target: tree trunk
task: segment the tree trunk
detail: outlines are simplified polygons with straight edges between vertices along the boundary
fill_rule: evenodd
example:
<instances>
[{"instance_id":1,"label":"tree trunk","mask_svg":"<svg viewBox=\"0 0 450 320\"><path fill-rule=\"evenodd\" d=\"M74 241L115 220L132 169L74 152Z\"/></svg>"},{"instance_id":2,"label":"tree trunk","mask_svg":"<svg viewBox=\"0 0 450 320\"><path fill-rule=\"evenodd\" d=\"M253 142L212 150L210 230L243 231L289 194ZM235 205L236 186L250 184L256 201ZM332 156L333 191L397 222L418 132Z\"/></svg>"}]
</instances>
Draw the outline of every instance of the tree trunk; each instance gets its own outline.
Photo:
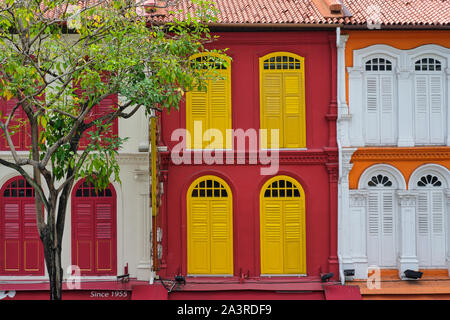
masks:
<instances>
[{"instance_id":1,"label":"tree trunk","mask_svg":"<svg viewBox=\"0 0 450 320\"><path fill-rule=\"evenodd\" d=\"M50 287L50 300L62 300L62 289L63 271L61 261L61 246L59 242L55 247L53 239L55 235L51 233L53 233L47 225L43 234L42 232L41 238L44 248L44 253L47 270L49 275Z\"/></svg>"}]
</instances>

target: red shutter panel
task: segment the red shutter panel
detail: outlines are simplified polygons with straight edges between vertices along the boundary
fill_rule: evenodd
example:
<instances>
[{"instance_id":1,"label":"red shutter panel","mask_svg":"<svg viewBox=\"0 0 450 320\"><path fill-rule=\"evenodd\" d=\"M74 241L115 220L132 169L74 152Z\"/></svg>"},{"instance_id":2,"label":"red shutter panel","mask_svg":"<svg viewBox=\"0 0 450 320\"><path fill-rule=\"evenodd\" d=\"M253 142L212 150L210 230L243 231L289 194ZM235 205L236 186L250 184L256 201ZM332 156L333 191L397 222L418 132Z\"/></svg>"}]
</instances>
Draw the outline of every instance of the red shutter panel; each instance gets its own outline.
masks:
<instances>
[{"instance_id":1,"label":"red shutter panel","mask_svg":"<svg viewBox=\"0 0 450 320\"><path fill-rule=\"evenodd\" d=\"M23 143L24 134L22 133L23 129L18 130L17 126L21 123L21 119L23 119L23 113L21 108L18 108L15 113L14 118L10 121L9 130L10 135L11 133L11 138L16 150L22 150L24 146ZM7 117L11 112L16 105L18 101L16 98L13 98L9 100L2 100L2 117ZM3 131L1 133L1 150L8 151L10 149ZM13 135L11 131L15 132Z\"/></svg>"},{"instance_id":2,"label":"red shutter panel","mask_svg":"<svg viewBox=\"0 0 450 320\"><path fill-rule=\"evenodd\" d=\"M73 205L72 216L72 228L74 228L73 232L72 259L74 265L78 265L82 272L86 272L90 273L94 271L94 236L93 238L94 230L94 213L92 201L81 200L77 199L76 203Z\"/></svg>"},{"instance_id":3,"label":"red shutter panel","mask_svg":"<svg viewBox=\"0 0 450 320\"><path fill-rule=\"evenodd\" d=\"M36 217L35 202L34 199L23 203L23 251L24 262L23 266L25 273L43 273L43 251L42 244L40 240L38 230L37 232Z\"/></svg>"},{"instance_id":4,"label":"red shutter panel","mask_svg":"<svg viewBox=\"0 0 450 320\"><path fill-rule=\"evenodd\" d=\"M3 230L2 248L4 259L3 271L6 273L17 273L21 271L21 261L20 257L22 256L21 251L21 231L20 206L20 202L18 201L5 200L3 204L3 222L2 226Z\"/></svg>"},{"instance_id":5,"label":"red shutter panel","mask_svg":"<svg viewBox=\"0 0 450 320\"><path fill-rule=\"evenodd\" d=\"M106 114L113 112L117 107L118 103L118 96L119 95L115 94L109 96L100 102L95 108L95 112L94 119L100 118ZM106 137L110 137L117 136L118 134L118 121L116 118L113 123L113 124L108 132L103 135Z\"/></svg>"},{"instance_id":6,"label":"red shutter panel","mask_svg":"<svg viewBox=\"0 0 450 320\"><path fill-rule=\"evenodd\" d=\"M114 221L114 211L113 204L109 202L104 202L96 201L95 208L95 244L96 252L95 256L96 266L96 272L101 273L114 273L115 259L114 260L116 248L115 250Z\"/></svg>"}]
</instances>

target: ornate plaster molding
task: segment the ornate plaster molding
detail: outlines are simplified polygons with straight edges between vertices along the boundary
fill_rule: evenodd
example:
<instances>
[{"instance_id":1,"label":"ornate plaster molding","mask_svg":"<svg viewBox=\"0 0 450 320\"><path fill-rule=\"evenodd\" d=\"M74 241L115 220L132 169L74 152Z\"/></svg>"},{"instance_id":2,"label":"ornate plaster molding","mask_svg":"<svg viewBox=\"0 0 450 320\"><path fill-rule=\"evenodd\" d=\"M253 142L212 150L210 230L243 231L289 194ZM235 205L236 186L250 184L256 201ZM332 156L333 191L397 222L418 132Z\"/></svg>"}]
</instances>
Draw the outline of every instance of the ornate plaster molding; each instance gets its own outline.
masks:
<instances>
[{"instance_id":1,"label":"ornate plaster molding","mask_svg":"<svg viewBox=\"0 0 450 320\"><path fill-rule=\"evenodd\" d=\"M396 193L398 201L401 207L415 207L417 199L418 193L409 191L399 190Z\"/></svg>"},{"instance_id":2,"label":"ornate plaster molding","mask_svg":"<svg viewBox=\"0 0 450 320\"><path fill-rule=\"evenodd\" d=\"M350 206L353 207L365 207L367 203L368 193L368 191L366 190L351 190L349 194L350 202Z\"/></svg>"}]
</instances>

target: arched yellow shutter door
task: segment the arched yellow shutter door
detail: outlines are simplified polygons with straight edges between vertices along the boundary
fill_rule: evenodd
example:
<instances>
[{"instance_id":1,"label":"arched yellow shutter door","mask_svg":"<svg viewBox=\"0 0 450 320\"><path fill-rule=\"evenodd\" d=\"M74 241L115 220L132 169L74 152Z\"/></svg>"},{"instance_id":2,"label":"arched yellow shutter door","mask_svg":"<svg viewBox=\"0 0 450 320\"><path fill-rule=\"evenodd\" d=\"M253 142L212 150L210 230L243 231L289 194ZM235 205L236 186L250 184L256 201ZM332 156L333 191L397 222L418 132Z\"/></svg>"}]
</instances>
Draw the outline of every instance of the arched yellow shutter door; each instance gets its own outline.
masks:
<instances>
[{"instance_id":1,"label":"arched yellow shutter door","mask_svg":"<svg viewBox=\"0 0 450 320\"><path fill-rule=\"evenodd\" d=\"M261 110L261 129L267 129L267 148L276 148L276 144L272 145L271 136L271 130L279 129L279 148L306 148L305 101L305 87L304 58L287 52L278 52L265 56L260 59L260 78Z\"/></svg>"},{"instance_id":2,"label":"arched yellow shutter door","mask_svg":"<svg viewBox=\"0 0 450 320\"><path fill-rule=\"evenodd\" d=\"M306 248L305 225L305 198L303 189L297 181L287 176L279 176L273 178L266 183L262 189L260 196L261 250L261 274L306 274Z\"/></svg>"},{"instance_id":3,"label":"arched yellow shutter door","mask_svg":"<svg viewBox=\"0 0 450 320\"><path fill-rule=\"evenodd\" d=\"M212 176L205 176L195 181L188 191L187 198L188 207L187 220L187 236L188 274L233 275L233 230L232 207L232 193L228 186L222 179Z\"/></svg>"},{"instance_id":4,"label":"arched yellow shutter door","mask_svg":"<svg viewBox=\"0 0 450 320\"><path fill-rule=\"evenodd\" d=\"M224 56L220 57L228 62L227 66L216 64L215 67L216 79L207 80L207 91L205 92L195 89L191 92L187 92L186 127L189 131L193 140L194 138L194 125L195 121L202 121L202 137L208 129L216 129L222 136L222 141L217 141L209 136L204 137L208 140L201 143L202 139L198 139L193 143L194 149L200 149L204 148L215 149L232 148L225 145L226 130L231 128L231 71L230 60ZM208 63L209 56L214 55L214 53L194 55L190 60L194 59L201 63Z\"/></svg>"}]
</instances>

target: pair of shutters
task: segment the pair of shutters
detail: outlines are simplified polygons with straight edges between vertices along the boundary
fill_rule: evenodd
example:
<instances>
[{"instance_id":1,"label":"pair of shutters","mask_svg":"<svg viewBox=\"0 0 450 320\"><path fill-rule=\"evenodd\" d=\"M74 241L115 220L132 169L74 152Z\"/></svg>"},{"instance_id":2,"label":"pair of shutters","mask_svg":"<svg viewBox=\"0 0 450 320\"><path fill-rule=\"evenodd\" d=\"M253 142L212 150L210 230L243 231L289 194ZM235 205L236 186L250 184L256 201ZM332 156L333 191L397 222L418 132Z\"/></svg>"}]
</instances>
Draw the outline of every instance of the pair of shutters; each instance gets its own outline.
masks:
<instances>
[{"instance_id":1,"label":"pair of shutters","mask_svg":"<svg viewBox=\"0 0 450 320\"><path fill-rule=\"evenodd\" d=\"M396 115L394 111L394 76L387 74L381 75L370 75L366 76L366 128L366 141L370 144L378 144L382 143L387 144L392 144L396 143Z\"/></svg>"},{"instance_id":2,"label":"pair of shutters","mask_svg":"<svg viewBox=\"0 0 450 320\"><path fill-rule=\"evenodd\" d=\"M36 212L35 207L34 192L31 186L21 177L16 177L9 181L2 190L0 201L0 275L44 275L44 269L43 249L36 226Z\"/></svg>"},{"instance_id":3,"label":"pair of shutters","mask_svg":"<svg viewBox=\"0 0 450 320\"><path fill-rule=\"evenodd\" d=\"M370 265L377 265L381 267L394 267L396 264L396 241L394 213L394 190L387 190L385 191L370 191L368 195L368 219L367 223L368 227L368 242L367 246L368 254L368 261Z\"/></svg>"},{"instance_id":4,"label":"pair of shutters","mask_svg":"<svg viewBox=\"0 0 450 320\"><path fill-rule=\"evenodd\" d=\"M191 92L187 93L186 127L191 136L190 147L194 149L230 149L232 145L226 145L226 130L232 128L231 121L231 71L229 66L227 69L216 70L218 79L211 80L207 80L207 91L205 92L195 89ZM201 124L202 131L195 130L196 122ZM210 129L217 130L215 134L210 131L206 132ZM194 135L201 132L201 136Z\"/></svg>"},{"instance_id":5,"label":"pair of shutters","mask_svg":"<svg viewBox=\"0 0 450 320\"><path fill-rule=\"evenodd\" d=\"M305 101L304 58L290 54L284 54L281 56L270 55L262 58L260 64L261 115L261 129L267 129L267 145L262 145L263 149L272 148L306 148ZM271 140L271 130L279 130L279 142Z\"/></svg>"},{"instance_id":6,"label":"pair of shutters","mask_svg":"<svg viewBox=\"0 0 450 320\"><path fill-rule=\"evenodd\" d=\"M82 274L89 275L116 275L116 221L115 198L111 193L111 197L100 197L96 198L80 197L72 197L72 263L80 267Z\"/></svg>"},{"instance_id":7,"label":"pair of shutters","mask_svg":"<svg viewBox=\"0 0 450 320\"><path fill-rule=\"evenodd\" d=\"M420 266L429 267L445 267L446 263L445 236L444 201L442 190L428 190L426 191L420 191L418 195L417 208L417 250Z\"/></svg>"},{"instance_id":8,"label":"pair of shutters","mask_svg":"<svg viewBox=\"0 0 450 320\"><path fill-rule=\"evenodd\" d=\"M415 77L415 132L416 142L420 144L425 144L429 143L434 144L444 144L444 124L445 119L444 115L443 90L443 79L441 75L423 75L417 74Z\"/></svg>"},{"instance_id":9,"label":"pair of shutters","mask_svg":"<svg viewBox=\"0 0 450 320\"><path fill-rule=\"evenodd\" d=\"M187 222L188 244L187 248L188 252L188 274L233 275L233 240L232 197L231 192L224 182L212 177L206 177L199 180L192 185L196 186L188 192L188 211Z\"/></svg>"},{"instance_id":10,"label":"pair of shutters","mask_svg":"<svg viewBox=\"0 0 450 320\"><path fill-rule=\"evenodd\" d=\"M84 122L89 123L101 117L106 114L110 113L117 108L118 104L118 94L114 94L109 96L102 100L99 104L94 106L86 117ZM80 140L79 146L80 150L85 149L88 145L90 141L89 136L90 136L89 132L94 132L98 129L94 126L85 131ZM115 119L112 126L110 127L110 131L103 134L104 137L112 137L118 135L118 121L119 120ZM76 92L82 98L83 92L79 88Z\"/></svg>"}]
</instances>

